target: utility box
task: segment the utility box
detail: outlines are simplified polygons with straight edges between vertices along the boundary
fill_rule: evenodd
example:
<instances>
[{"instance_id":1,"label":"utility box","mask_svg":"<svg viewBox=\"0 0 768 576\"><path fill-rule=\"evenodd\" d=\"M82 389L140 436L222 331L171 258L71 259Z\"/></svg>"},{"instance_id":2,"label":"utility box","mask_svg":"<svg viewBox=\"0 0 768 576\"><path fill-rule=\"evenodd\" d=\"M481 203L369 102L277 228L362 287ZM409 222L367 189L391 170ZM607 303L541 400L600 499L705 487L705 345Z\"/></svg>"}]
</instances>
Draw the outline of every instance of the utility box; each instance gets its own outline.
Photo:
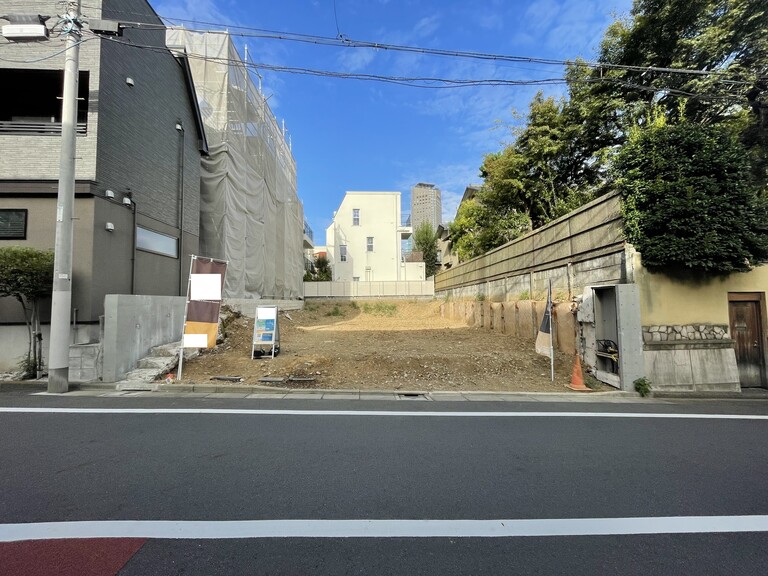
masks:
<instances>
[{"instance_id":1,"label":"utility box","mask_svg":"<svg viewBox=\"0 0 768 576\"><path fill-rule=\"evenodd\" d=\"M584 311L578 319L582 324L582 334L585 353L585 362L594 367L594 375L598 380L625 391L634 391L634 381L644 376L643 348L638 286L634 284L618 284L612 285L588 287L585 291L583 302Z\"/></svg>"}]
</instances>

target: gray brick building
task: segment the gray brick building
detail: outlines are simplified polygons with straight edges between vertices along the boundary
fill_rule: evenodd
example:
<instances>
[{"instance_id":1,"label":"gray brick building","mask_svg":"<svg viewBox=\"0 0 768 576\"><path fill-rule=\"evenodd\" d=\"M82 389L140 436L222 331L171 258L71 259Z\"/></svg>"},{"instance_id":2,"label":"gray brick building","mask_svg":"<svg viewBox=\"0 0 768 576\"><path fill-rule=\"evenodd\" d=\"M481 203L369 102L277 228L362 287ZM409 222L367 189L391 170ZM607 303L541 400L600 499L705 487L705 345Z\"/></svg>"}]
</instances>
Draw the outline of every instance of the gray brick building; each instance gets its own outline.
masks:
<instances>
[{"instance_id":1,"label":"gray brick building","mask_svg":"<svg viewBox=\"0 0 768 576\"><path fill-rule=\"evenodd\" d=\"M80 51L72 305L77 322L98 327L106 294L185 295L190 254L199 253L200 161L207 148L187 61L173 56L165 47L165 29L126 27L120 37L99 37L84 27ZM57 15L48 13L57 4L43 1L5 0L2 12L8 14L42 14L51 16L46 25L51 31L49 40L29 42L0 39L0 86L4 87L0 111L0 210L8 223L12 218L17 225L0 227L0 246L21 245L52 249L54 245L56 201L58 187L64 38L57 34ZM83 10L84 20L104 19L125 22L163 23L145 0L92 0ZM24 322L17 305L0 299L0 324Z\"/></svg>"}]
</instances>

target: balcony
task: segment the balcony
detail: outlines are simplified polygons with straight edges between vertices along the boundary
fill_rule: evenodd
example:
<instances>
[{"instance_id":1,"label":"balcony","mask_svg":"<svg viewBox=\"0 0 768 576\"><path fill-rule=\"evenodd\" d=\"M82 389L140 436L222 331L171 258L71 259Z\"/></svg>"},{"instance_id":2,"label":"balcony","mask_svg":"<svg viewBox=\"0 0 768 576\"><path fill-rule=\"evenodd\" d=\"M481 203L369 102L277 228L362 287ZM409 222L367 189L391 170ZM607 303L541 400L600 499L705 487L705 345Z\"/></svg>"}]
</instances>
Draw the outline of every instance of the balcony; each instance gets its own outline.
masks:
<instances>
[{"instance_id":1,"label":"balcony","mask_svg":"<svg viewBox=\"0 0 768 576\"><path fill-rule=\"evenodd\" d=\"M401 220L400 225L398 228L398 232L400 235L401 240L406 240L411 237L413 231L411 225L411 214L401 214Z\"/></svg>"},{"instance_id":2,"label":"balcony","mask_svg":"<svg viewBox=\"0 0 768 576\"><path fill-rule=\"evenodd\" d=\"M0 85L3 89L3 103L0 107L0 135L53 136L60 136L62 127L62 102L63 70L44 70L0 68ZM76 133L82 137L87 131L89 95L89 72L81 70L79 74L77 99L76 126Z\"/></svg>"},{"instance_id":3,"label":"balcony","mask_svg":"<svg viewBox=\"0 0 768 576\"><path fill-rule=\"evenodd\" d=\"M11 135L61 135L62 122L29 122L7 121L0 121L0 134ZM76 128L77 135L87 135L87 123L77 123Z\"/></svg>"},{"instance_id":4,"label":"balcony","mask_svg":"<svg viewBox=\"0 0 768 576\"><path fill-rule=\"evenodd\" d=\"M303 245L304 249L311 249L314 245L313 232L306 220L304 220L304 234Z\"/></svg>"}]
</instances>

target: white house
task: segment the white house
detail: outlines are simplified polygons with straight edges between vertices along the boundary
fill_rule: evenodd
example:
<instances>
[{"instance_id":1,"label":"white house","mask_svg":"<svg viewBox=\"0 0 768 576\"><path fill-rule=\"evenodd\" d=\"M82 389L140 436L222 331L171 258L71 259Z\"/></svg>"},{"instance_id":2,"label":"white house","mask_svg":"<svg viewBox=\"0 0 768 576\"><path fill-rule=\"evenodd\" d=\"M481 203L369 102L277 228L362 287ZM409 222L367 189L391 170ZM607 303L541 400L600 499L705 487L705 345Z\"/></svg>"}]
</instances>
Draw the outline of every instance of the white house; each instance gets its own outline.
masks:
<instances>
[{"instance_id":1,"label":"white house","mask_svg":"<svg viewBox=\"0 0 768 576\"><path fill-rule=\"evenodd\" d=\"M356 192L347 192L334 217L332 224L326 229L326 244L327 254L332 267L334 281L421 281L425 279L423 262L403 262L401 243L412 234L412 228L404 223L401 211L401 194L397 192Z\"/></svg>"}]
</instances>

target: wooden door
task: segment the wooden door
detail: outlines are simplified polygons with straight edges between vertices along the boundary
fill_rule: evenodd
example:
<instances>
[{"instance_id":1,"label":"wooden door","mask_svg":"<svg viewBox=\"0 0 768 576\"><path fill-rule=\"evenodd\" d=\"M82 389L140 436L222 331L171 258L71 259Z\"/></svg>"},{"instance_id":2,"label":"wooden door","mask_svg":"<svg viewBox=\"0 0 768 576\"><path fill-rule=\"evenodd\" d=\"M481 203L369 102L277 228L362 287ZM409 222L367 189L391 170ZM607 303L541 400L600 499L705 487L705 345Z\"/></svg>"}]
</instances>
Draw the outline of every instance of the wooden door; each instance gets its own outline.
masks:
<instances>
[{"instance_id":1,"label":"wooden door","mask_svg":"<svg viewBox=\"0 0 768 576\"><path fill-rule=\"evenodd\" d=\"M760 306L761 302L757 299L753 300L730 300L729 305L729 315L731 336L735 342L736 358L739 371L741 388L760 387L764 385L763 374L763 364L764 356Z\"/></svg>"}]
</instances>

